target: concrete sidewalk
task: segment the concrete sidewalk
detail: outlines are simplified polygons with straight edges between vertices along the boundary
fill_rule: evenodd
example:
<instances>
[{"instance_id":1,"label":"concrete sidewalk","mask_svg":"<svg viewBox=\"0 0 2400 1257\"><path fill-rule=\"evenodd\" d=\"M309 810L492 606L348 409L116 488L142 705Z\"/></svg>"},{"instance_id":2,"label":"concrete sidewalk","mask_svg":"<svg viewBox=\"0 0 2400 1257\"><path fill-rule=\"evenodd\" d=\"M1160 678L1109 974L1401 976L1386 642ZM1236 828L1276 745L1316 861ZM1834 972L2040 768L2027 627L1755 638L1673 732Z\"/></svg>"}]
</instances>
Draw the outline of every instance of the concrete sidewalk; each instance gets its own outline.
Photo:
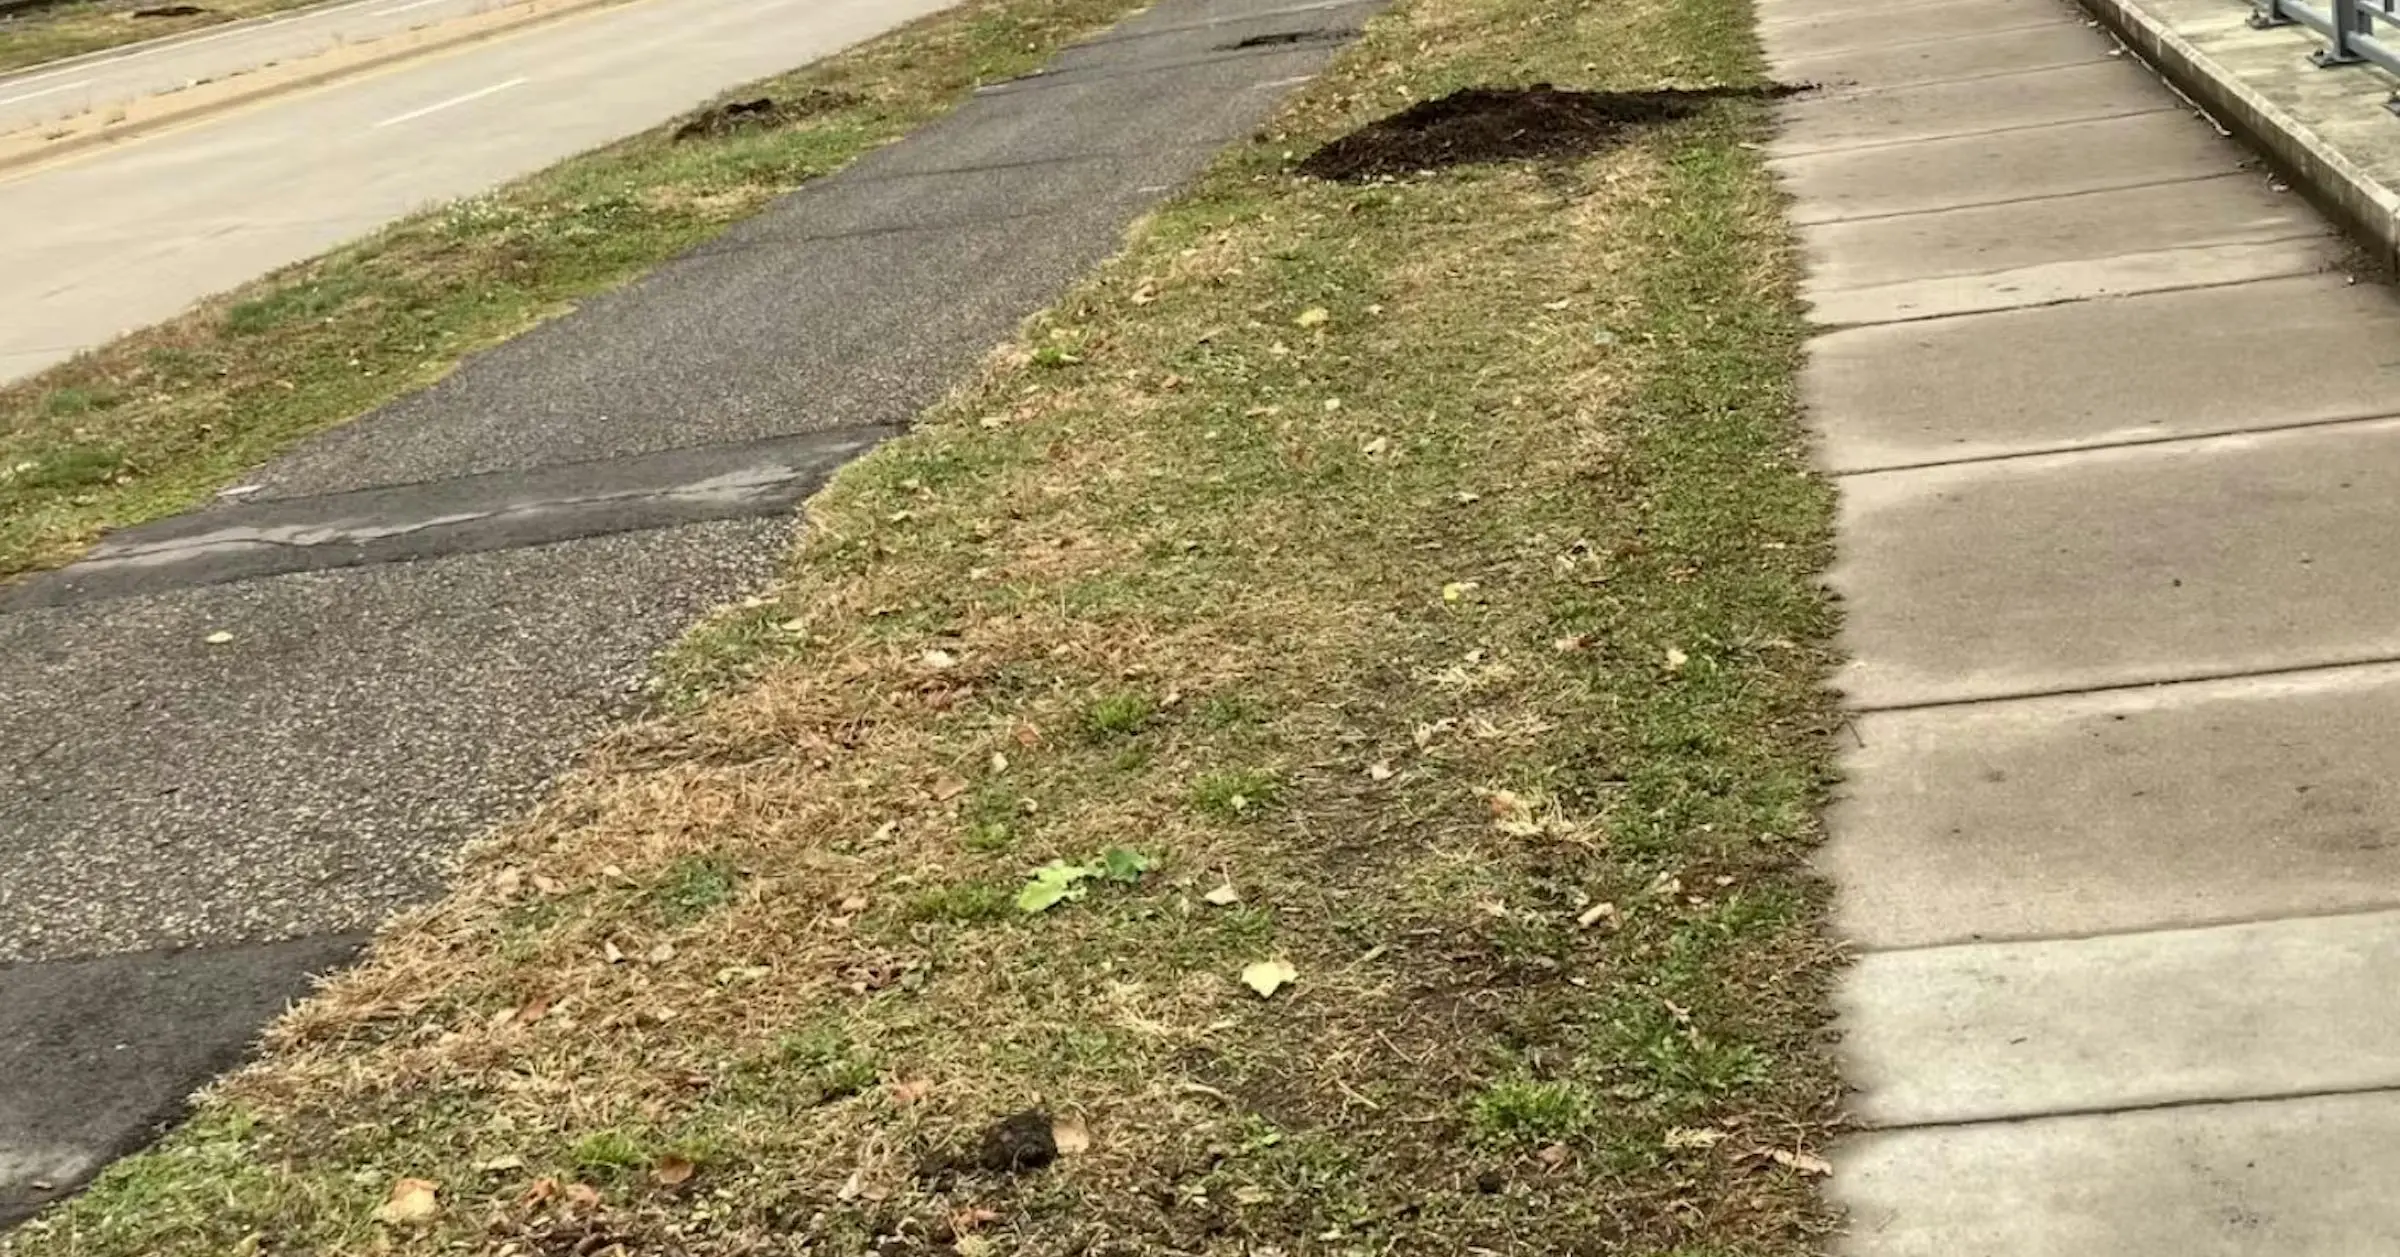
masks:
<instances>
[{"instance_id":1,"label":"concrete sidewalk","mask_svg":"<svg viewBox=\"0 0 2400 1257\"><path fill-rule=\"evenodd\" d=\"M1824 864L1839 886L1838 927L1859 955L1841 1000L1857 1134L1836 1150L1833 1194L1851 1213L1842 1251L1862 1257L2388 1257L2400 1249L2400 971L2400 421L2400 300L2351 274L2354 254L2320 217L2059 0L1761 0L1761 29L1778 77L1829 86L1788 106L1774 160L1794 196L1818 322L1805 383L1826 469L1839 478L1849 669L1841 681L1857 719Z\"/></svg>"}]
</instances>

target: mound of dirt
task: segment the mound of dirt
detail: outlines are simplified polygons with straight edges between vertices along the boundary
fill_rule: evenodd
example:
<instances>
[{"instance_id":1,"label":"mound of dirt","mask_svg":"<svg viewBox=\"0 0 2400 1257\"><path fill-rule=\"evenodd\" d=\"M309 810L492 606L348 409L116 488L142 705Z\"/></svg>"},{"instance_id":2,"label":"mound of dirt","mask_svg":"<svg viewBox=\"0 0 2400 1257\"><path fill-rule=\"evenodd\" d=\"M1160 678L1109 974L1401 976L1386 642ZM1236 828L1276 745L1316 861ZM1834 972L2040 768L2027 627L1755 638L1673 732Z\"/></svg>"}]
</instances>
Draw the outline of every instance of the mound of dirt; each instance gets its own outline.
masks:
<instances>
[{"instance_id":1,"label":"mound of dirt","mask_svg":"<svg viewBox=\"0 0 2400 1257\"><path fill-rule=\"evenodd\" d=\"M1328 180L1361 181L1471 163L1587 155L1623 142L1641 128L1693 116L1718 99L1783 96L1804 89L1784 86L1670 89L1618 92L1572 91L1539 84L1523 88L1469 88L1412 106L1326 144L1299 165L1300 173Z\"/></svg>"},{"instance_id":2,"label":"mound of dirt","mask_svg":"<svg viewBox=\"0 0 2400 1257\"><path fill-rule=\"evenodd\" d=\"M167 18L203 15L210 11L200 5L185 3L176 3L137 8L132 10L128 16L136 19Z\"/></svg>"},{"instance_id":3,"label":"mound of dirt","mask_svg":"<svg viewBox=\"0 0 2400 1257\"><path fill-rule=\"evenodd\" d=\"M813 89L787 102L765 97L724 103L701 110L676 129L671 138L676 142L721 137L742 131L785 126L809 117L861 103L865 98L855 93Z\"/></svg>"}]
</instances>

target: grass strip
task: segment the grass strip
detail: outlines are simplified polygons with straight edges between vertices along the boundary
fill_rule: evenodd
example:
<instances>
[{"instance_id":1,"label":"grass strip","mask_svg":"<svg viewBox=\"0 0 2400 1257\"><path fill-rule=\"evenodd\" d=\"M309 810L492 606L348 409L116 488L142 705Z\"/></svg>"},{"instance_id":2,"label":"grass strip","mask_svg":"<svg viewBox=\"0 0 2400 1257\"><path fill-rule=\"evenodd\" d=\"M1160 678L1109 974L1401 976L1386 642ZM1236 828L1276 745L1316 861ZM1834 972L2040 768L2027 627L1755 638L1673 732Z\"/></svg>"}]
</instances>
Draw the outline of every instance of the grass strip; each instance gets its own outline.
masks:
<instances>
[{"instance_id":1,"label":"grass strip","mask_svg":"<svg viewBox=\"0 0 2400 1257\"><path fill-rule=\"evenodd\" d=\"M1743 0L1403 0L1253 143L1239 148L911 434L846 469L818 499L784 582L707 622L664 663L660 713L609 738L543 808L479 848L449 898L396 924L364 963L279 1025L266 1060L210 1092L190 1125L5 1242L12 1257L254 1253L1631 1253L1702 1257L1811 1253L1829 1221L1811 1188L1838 1094L1823 1037L1831 953L1806 860L1829 773L1829 488L1808 471L1791 383L1802 332L1780 202L1755 153L1764 107L1728 97L1584 155L1458 167L1361 186L1299 177L1294 160L1367 122L1460 87L1543 81L1576 88L1755 83L1759 68Z\"/></svg>"},{"instance_id":2,"label":"grass strip","mask_svg":"<svg viewBox=\"0 0 2400 1257\"><path fill-rule=\"evenodd\" d=\"M0 387L0 578L69 561L107 530L181 512L301 440L438 380L465 357L570 309L575 301L623 284L797 188L949 111L980 84L1028 73L1070 42L1137 8L1134 0L971 0L814 65L729 93L728 99L769 96L792 107L778 123L677 142L674 123L562 163L488 194L413 216L358 243L277 273L36 376Z\"/></svg>"}]
</instances>

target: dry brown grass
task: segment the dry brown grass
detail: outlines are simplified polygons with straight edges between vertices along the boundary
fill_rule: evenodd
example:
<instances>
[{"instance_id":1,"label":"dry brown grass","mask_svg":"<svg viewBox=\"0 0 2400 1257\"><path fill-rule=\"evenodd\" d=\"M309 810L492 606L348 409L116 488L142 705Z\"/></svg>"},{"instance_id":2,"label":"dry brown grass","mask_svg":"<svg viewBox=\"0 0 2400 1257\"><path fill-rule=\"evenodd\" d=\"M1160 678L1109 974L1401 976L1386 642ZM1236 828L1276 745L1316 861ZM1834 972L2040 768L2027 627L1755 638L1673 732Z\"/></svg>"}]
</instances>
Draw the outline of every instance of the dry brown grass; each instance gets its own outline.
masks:
<instances>
[{"instance_id":1,"label":"dry brown grass","mask_svg":"<svg viewBox=\"0 0 2400 1257\"><path fill-rule=\"evenodd\" d=\"M1817 890L1802 866L1825 776L1826 490L1805 471L1789 386L1798 333L1777 199L1745 147L1763 120L1741 101L1589 158L1345 188L1292 177L1283 156L1449 85L1489 80L1648 85L1659 65L1736 82L1756 71L1741 4L1419 0L1398 6L1260 141L1237 152L910 435L849 468L815 503L786 581L705 625L661 668L661 714L606 741L541 810L476 852L450 898L393 927L368 960L278 1027L265 1060L212 1093L194 1125L0 1249L12 1253L1502 1253L1801 1254L1824 1228L1805 1168L1832 1123ZM968 1164L994 1123L1029 1109L1090 1144L1046 1169L996 1174ZM1119 848L1156 863L1038 914L1012 902L1036 869ZM438 1182L440 1211L415 1223L375 1219L397 1179ZM1239 976L1258 960L1289 961L1298 981L1262 999Z\"/></svg>"}]
</instances>

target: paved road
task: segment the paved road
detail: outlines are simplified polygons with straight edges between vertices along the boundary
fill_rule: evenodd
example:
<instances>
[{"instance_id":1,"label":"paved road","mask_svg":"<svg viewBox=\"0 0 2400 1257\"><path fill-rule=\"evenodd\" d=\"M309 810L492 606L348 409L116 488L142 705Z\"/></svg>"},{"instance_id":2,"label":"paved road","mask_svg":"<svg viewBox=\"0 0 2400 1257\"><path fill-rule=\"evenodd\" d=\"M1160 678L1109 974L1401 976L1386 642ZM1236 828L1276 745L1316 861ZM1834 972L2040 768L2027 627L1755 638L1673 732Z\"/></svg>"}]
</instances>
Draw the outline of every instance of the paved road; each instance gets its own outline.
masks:
<instances>
[{"instance_id":1,"label":"paved road","mask_svg":"<svg viewBox=\"0 0 2400 1257\"><path fill-rule=\"evenodd\" d=\"M2057 0L1766 0L1761 29L1780 77L1855 86L1788 104L1774 162L1794 195L1818 336L1804 377L1823 462L1838 479L1850 725L1841 802L1829 813L1824 866L1838 883L1837 924L1858 958L1839 995L1852 1116L1863 1129L1835 1150L1832 1195L1849 1210L1843 1257L2360 1257L2400 1252L2400 729L2400 295L2351 273L2352 252L2312 209ZM2261 328L2295 351L2271 360L2251 351ZM2299 66L2304 46L2264 49Z\"/></svg>"},{"instance_id":2,"label":"paved road","mask_svg":"<svg viewBox=\"0 0 2400 1257\"><path fill-rule=\"evenodd\" d=\"M364 234L422 206L474 193L667 119L728 88L805 63L948 4L951 0L634 0L234 112L0 178L0 339L0 381L12 379L171 316L202 298Z\"/></svg>"},{"instance_id":3,"label":"paved road","mask_svg":"<svg viewBox=\"0 0 2400 1257\"><path fill-rule=\"evenodd\" d=\"M349 45L505 7L518 0L353 0L343 3L229 25L92 54L0 76L0 134L51 123L83 113L119 107L139 99L304 58Z\"/></svg>"},{"instance_id":4,"label":"paved road","mask_svg":"<svg viewBox=\"0 0 2400 1257\"><path fill-rule=\"evenodd\" d=\"M944 121L784 200L707 248L465 364L445 382L336 431L258 473L263 498L128 532L91 564L16 585L0 600L0 936L0 1220L37 1205L134 1142L194 1083L238 1054L256 1024L392 910L436 892L444 863L461 844L529 799L587 733L624 706L649 657L706 608L761 582L790 538L790 505L832 466L914 417L1066 284L1117 248L1127 223L1259 120L1334 51L1327 41L1230 50L1246 36L1353 27L1371 5L1280 0L1166 0L1033 78L989 88Z\"/></svg>"}]
</instances>

